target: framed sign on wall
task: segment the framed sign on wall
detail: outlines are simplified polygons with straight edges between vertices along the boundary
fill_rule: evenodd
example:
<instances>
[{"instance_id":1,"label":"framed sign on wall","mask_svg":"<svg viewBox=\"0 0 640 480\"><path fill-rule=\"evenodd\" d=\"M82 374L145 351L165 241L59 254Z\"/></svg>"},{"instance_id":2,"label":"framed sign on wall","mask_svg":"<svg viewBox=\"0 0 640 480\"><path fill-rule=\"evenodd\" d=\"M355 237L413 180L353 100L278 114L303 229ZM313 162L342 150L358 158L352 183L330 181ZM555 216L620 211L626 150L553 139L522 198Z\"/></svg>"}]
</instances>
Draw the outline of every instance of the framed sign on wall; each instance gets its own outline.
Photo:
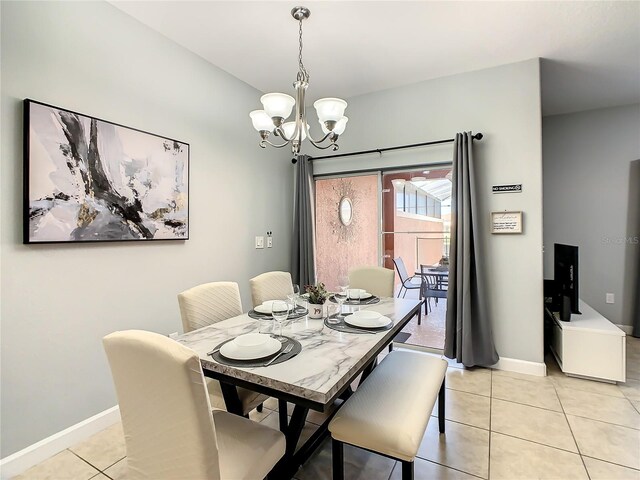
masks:
<instances>
[{"instance_id":1,"label":"framed sign on wall","mask_svg":"<svg viewBox=\"0 0 640 480\"><path fill-rule=\"evenodd\" d=\"M502 212L491 212L491 233L496 234L521 234L523 231L523 211L504 211Z\"/></svg>"},{"instance_id":2,"label":"framed sign on wall","mask_svg":"<svg viewBox=\"0 0 640 480\"><path fill-rule=\"evenodd\" d=\"M28 244L41 243L173 240L187 240L189 236L188 214L189 208L189 144L46 104L27 99L24 103L24 177L23 242Z\"/></svg>"}]
</instances>

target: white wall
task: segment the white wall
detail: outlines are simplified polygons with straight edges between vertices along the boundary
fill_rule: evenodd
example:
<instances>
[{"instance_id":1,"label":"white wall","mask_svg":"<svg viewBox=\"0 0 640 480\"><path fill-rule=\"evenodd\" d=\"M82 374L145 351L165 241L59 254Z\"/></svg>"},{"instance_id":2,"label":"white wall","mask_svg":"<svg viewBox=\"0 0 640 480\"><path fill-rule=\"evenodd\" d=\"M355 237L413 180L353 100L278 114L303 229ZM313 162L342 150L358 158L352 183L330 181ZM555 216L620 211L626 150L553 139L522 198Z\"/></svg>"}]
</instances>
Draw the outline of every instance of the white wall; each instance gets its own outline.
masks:
<instances>
[{"instance_id":1,"label":"white wall","mask_svg":"<svg viewBox=\"0 0 640 480\"><path fill-rule=\"evenodd\" d=\"M340 140L340 152L357 151L450 138L462 131L482 132L485 137L474 145L474 157L479 173L480 204L483 250L488 271L490 309L499 356L534 362L543 362L542 295L542 178L540 84L538 58L523 62L437 79L348 99L347 114L349 121L346 132ZM452 159L452 145L379 155L319 160L314 165L314 173L327 173L347 170L448 161ZM490 235L490 211L522 210L524 214L524 233L520 235ZM491 195L491 185L505 183L523 183L523 193Z\"/></svg>"},{"instance_id":2,"label":"white wall","mask_svg":"<svg viewBox=\"0 0 640 480\"><path fill-rule=\"evenodd\" d=\"M634 302L639 290L637 266L640 253L640 104L595 110L571 114L545 117L543 121L544 209L545 278L553 278L553 243L565 243L579 246L579 288L581 298L615 324L631 325ZM615 304L605 304L605 293L615 293Z\"/></svg>"},{"instance_id":3,"label":"white wall","mask_svg":"<svg viewBox=\"0 0 640 480\"><path fill-rule=\"evenodd\" d=\"M246 308L249 304L248 278L266 270L289 268L292 184L290 156L283 152L261 150L247 113L259 105L259 92L180 47L106 3L81 2L1 2L2 31L1 164L1 316L2 458L117 403L101 342L103 336L118 329L143 328L167 334L181 329L176 293L205 281L230 280L239 282ZM46 246L21 244L22 213L22 102L27 97L191 143L190 207L190 241L168 242ZM253 250L253 236L274 231L274 249Z\"/></svg>"}]
</instances>

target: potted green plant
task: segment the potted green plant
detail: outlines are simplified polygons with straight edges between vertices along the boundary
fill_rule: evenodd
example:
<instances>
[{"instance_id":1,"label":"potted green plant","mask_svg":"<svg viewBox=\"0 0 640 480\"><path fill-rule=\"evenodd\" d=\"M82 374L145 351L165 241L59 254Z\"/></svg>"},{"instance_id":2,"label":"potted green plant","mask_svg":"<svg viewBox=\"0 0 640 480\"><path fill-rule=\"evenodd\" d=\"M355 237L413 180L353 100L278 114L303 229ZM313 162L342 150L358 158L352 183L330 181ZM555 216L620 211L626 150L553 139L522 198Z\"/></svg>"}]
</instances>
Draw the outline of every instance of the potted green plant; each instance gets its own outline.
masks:
<instances>
[{"instance_id":1,"label":"potted green plant","mask_svg":"<svg viewBox=\"0 0 640 480\"><path fill-rule=\"evenodd\" d=\"M329 295L325 287L324 283L319 283L316 285L305 285L305 292L307 293L309 304L309 311L308 316L312 319L319 319L324 317L324 305Z\"/></svg>"}]
</instances>

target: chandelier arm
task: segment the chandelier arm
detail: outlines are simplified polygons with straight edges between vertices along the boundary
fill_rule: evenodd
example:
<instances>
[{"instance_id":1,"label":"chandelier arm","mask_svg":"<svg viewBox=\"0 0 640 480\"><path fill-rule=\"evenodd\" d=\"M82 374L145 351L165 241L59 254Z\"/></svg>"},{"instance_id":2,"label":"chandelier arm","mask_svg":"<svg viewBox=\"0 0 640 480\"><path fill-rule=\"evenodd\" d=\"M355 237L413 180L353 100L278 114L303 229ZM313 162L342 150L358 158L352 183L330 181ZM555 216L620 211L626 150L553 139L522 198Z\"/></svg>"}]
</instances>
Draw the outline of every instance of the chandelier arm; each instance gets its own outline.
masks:
<instances>
[{"instance_id":1,"label":"chandelier arm","mask_svg":"<svg viewBox=\"0 0 640 480\"><path fill-rule=\"evenodd\" d=\"M334 132L329 132L323 137L319 140L314 140L311 136L307 130L307 138L315 147L323 149L328 148L326 147L322 147L318 145L321 144L330 137L333 133Z\"/></svg>"},{"instance_id":2,"label":"chandelier arm","mask_svg":"<svg viewBox=\"0 0 640 480\"><path fill-rule=\"evenodd\" d=\"M331 148L335 151L338 150L339 146L337 143L330 143L324 146L322 146L311 140L310 140L313 145L317 148L321 150L325 150L326 149Z\"/></svg>"},{"instance_id":3,"label":"chandelier arm","mask_svg":"<svg viewBox=\"0 0 640 480\"><path fill-rule=\"evenodd\" d=\"M265 148L265 144L267 144L273 147L278 148L282 148L290 144L290 140L285 143L278 145L273 143L266 139L260 142L260 146L263 148Z\"/></svg>"}]
</instances>

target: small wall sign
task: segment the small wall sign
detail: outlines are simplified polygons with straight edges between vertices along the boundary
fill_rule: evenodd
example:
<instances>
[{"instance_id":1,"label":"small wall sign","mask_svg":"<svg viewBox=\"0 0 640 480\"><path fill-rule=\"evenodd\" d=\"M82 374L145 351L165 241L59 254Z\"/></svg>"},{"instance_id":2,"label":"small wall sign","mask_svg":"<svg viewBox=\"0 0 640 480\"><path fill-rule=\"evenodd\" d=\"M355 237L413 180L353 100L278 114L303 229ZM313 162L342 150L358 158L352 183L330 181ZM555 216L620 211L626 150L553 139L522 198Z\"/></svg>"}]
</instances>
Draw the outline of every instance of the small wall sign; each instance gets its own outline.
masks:
<instances>
[{"instance_id":1,"label":"small wall sign","mask_svg":"<svg viewBox=\"0 0 640 480\"><path fill-rule=\"evenodd\" d=\"M507 185L494 185L492 188L492 192L495 193L521 193L522 191L522 184L511 184Z\"/></svg>"},{"instance_id":2,"label":"small wall sign","mask_svg":"<svg viewBox=\"0 0 640 480\"><path fill-rule=\"evenodd\" d=\"M505 211L501 212L491 212L491 233L496 234L521 234L523 231L523 224L522 219L523 215L523 211Z\"/></svg>"}]
</instances>

